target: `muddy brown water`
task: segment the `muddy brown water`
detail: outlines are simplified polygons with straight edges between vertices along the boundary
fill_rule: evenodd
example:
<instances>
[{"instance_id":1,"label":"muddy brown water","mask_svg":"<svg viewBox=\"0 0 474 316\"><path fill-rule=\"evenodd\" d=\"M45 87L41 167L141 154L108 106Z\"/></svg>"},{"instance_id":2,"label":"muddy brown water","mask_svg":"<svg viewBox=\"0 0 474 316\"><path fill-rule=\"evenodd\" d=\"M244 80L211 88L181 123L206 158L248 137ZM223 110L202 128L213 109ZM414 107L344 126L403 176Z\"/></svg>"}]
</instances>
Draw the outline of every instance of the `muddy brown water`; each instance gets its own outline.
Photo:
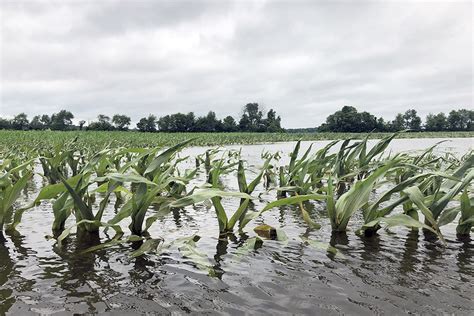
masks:
<instances>
[{"instance_id":1,"label":"muddy brown water","mask_svg":"<svg viewBox=\"0 0 474 316\"><path fill-rule=\"evenodd\" d=\"M26 213L16 235L7 235L7 242L0 244L0 314L23 315L58 315L107 313L124 315L129 314L181 314L188 313L221 314L308 314L313 315L352 314L474 314L474 243L473 239L458 240L455 235L455 223L442 228L447 240L446 248L421 232L414 232L403 228L380 232L378 236L367 238L356 235L354 231L362 225L362 219L355 215L346 234L333 234L322 204L314 203L308 207L314 220L322 224L321 230L309 230L296 208L286 207L272 210L248 225L243 234L236 234L227 239L219 239L217 221L213 209L203 204L173 212L152 226L151 235L169 240L194 234L201 236L197 244L199 250L207 255L218 276L210 276L175 249L160 255L148 255L136 258L128 256L133 249L127 244L86 254L80 252L91 244L82 243L73 237L60 249L44 236L51 234L50 227L53 218L49 202L41 205ZM240 249L245 240L254 236L253 227L262 222L282 229L288 236L287 242L267 240L255 251L242 255ZM260 155L262 150L283 151L285 160L295 143L279 143L262 145L242 146L242 156L249 161L252 170L261 162ZM426 148L439 140L427 139L395 140L391 147L394 152ZM473 147L473 139L455 139L441 145L439 150L462 154ZM38 176L22 197L23 202L33 199L42 185L42 181ZM275 198L275 192L264 193L259 186L261 197L255 200L252 207L257 210ZM303 242L302 237L334 246L338 251L336 255L319 246L315 247ZM232 174L224 177L223 182L229 190L237 190L236 177ZM201 154L205 148L188 148L184 154ZM106 219L111 218L115 212L112 200L107 210ZM226 200L225 207L234 210L239 201ZM315 149L319 148L328 142L315 142ZM111 237L101 233L102 243ZM202 170L198 177L203 182L205 175Z\"/></svg>"}]
</instances>

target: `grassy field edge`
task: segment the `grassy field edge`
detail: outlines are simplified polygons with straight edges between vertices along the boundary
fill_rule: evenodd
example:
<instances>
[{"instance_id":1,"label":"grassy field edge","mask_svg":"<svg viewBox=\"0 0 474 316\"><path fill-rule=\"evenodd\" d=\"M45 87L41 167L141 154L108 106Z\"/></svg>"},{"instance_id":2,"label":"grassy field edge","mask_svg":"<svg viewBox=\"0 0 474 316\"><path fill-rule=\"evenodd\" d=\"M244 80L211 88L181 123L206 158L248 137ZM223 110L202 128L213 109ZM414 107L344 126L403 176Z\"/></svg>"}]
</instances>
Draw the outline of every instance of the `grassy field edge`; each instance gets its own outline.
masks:
<instances>
[{"instance_id":1,"label":"grassy field edge","mask_svg":"<svg viewBox=\"0 0 474 316\"><path fill-rule=\"evenodd\" d=\"M160 145L167 146L173 145L190 138L197 138L190 144L196 146L230 145L235 144L252 144L286 142L299 140L308 141L330 140L351 138L356 139L360 139L365 137L368 133L245 133L241 132L233 133L161 133L163 132L152 133L108 131L23 131L0 130L0 147L7 148L13 144L20 145L32 144L41 145L46 143L51 144L64 142L72 140L77 137L79 141L90 143L117 145L121 146L144 147L156 146ZM397 138L474 138L474 131L470 132L408 132L400 134ZM371 133L368 138L375 139L379 139L391 133Z\"/></svg>"}]
</instances>

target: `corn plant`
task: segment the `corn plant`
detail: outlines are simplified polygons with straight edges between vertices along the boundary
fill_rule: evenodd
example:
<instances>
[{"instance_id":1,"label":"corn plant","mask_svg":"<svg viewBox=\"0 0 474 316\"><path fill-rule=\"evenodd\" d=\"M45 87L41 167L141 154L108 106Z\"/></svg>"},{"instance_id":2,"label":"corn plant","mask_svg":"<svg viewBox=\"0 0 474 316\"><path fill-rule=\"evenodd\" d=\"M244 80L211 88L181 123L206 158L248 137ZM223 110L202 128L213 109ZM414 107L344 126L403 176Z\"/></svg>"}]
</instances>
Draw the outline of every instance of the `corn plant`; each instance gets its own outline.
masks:
<instances>
[{"instance_id":1,"label":"corn plant","mask_svg":"<svg viewBox=\"0 0 474 316\"><path fill-rule=\"evenodd\" d=\"M288 194L292 195L297 194L307 194L320 187L325 174L329 169L332 162L334 161L335 155L327 155L328 151L339 141L333 141L318 151L313 155L310 156L312 145L308 148L301 158L298 159L298 155L300 147L300 143L299 140L290 156L290 161L288 166L281 166L279 172L280 186L278 189L278 197L284 197Z\"/></svg>"},{"instance_id":2,"label":"corn plant","mask_svg":"<svg viewBox=\"0 0 474 316\"><path fill-rule=\"evenodd\" d=\"M0 175L0 241L4 241L3 230L6 218L13 213L14 204L19 197L21 192L26 186L33 173L24 164L16 167ZM11 173L21 169L24 170L19 174L21 174L16 181L12 181L11 177Z\"/></svg>"},{"instance_id":3,"label":"corn plant","mask_svg":"<svg viewBox=\"0 0 474 316\"><path fill-rule=\"evenodd\" d=\"M459 209L461 214L456 230L458 236L464 236L469 235L471 230L474 225L474 203L473 199L469 197L467 189L466 188L461 196L460 205Z\"/></svg>"}]
</instances>

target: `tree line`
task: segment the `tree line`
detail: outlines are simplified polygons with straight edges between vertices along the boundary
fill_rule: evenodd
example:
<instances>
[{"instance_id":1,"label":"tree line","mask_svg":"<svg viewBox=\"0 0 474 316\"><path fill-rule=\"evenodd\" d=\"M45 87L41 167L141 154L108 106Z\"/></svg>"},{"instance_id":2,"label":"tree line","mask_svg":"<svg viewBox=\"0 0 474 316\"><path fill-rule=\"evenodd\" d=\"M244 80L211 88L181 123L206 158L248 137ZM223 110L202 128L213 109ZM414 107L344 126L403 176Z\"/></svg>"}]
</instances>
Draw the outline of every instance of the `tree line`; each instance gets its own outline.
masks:
<instances>
[{"instance_id":1,"label":"tree line","mask_svg":"<svg viewBox=\"0 0 474 316\"><path fill-rule=\"evenodd\" d=\"M373 131L382 132L393 132L408 129L414 131L474 131L474 111L466 109L453 110L448 113L428 114L423 122L415 109L410 109L402 113L398 113L392 121L385 121L382 117L378 118L369 112L359 112L354 106L345 106L327 117L325 123L315 128L286 130L290 132L369 132ZM215 112L211 111L205 116L198 117L192 112L167 115L158 118L152 114L140 119L134 129L143 132L269 132L283 132L284 130L281 126L281 119L272 108L265 115L257 103L249 103L244 106L239 122L235 120L232 116L228 116L221 120L217 118ZM72 120L74 116L70 111L62 110L51 115L44 114L35 116L29 121L26 113L20 113L10 120L0 117L0 129L30 130L93 130L110 131L115 130L126 131L130 129L131 117L117 113L111 117L100 113L96 120L85 126L86 121L81 120L78 125L73 125Z\"/></svg>"},{"instance_id":2,"label":"tree line","mask_svg":"<svg viewBox=\"0 0 474 316\"><path fill-rule=\"evenodd\" d=\"M159 118L152 114L140 119L136 125L136 130L144 132L239 132L283 132L281 125L281 119L273 109L269 109L265 117L263 112L259 107L258 103L248 103L243 108L243 113L238 122L232 116L228 116L221 120L217 118L215 112L211 111L205 116L197 117L192 111L186 114L179 113L163 116ZM111 117L103 114L99 114L96 120L85 126L86 121L81 120L78 125L73 125L74 116L70 111L62 110L57 113L55 113L50 116L46 114L34 116L30 121L25 113L20 113L10 120L0 117L0 129L31 130L85 130L108 131L116 130L125 131L130 130L131 119L128 115L116 114Z\"/></svg>"},{"instance_id":3,"label":"tree line","mask_svg":"<svg viewBox=\"0 0 474 316\"><path fill-rule=\"evenodd\" d=\"M356 108L351 106L344 106L341 110L337 111L326 118L326 122L320 125L316 130L320 132L369 132L373 131L382 132L393 132L402 130L423 131L474 131L474 111L466 109L453 110L447 115L441 112L437 114L427 114L424 124L421 118L414 109L410 109L402 113L398 113L393 121L386 121L381 117L378 118L369 112L358 112Z\"/></svg>"}]
</instances>

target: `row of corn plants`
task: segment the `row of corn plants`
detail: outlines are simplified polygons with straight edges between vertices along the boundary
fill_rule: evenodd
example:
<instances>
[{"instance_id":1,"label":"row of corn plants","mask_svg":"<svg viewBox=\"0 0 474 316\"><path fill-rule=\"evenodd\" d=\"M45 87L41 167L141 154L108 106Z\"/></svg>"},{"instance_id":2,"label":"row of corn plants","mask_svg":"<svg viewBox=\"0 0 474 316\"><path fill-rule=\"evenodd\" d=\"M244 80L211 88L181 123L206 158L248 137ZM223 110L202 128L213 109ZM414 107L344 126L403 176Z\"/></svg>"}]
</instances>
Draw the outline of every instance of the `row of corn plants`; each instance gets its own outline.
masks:
<instances>
[{"instance_id":1,"label":"row of corn plants","mask_svg":"<svg viewBox=\"0 0 474 316\"><path fill-rule=\"evenodd\" d=\"M333 141L319 150L313 150L312 146L300 153L302 142L297 142L287 161L282 153L261 153L261 168L251 170L239 151L220 148L210 149L195 157L182 156L181 151L196 140L189 139L168 148L121 147L111 142L100 147L84 145L79 138L69 139L65 142L39 146L26 146L14 151L3 151L0 161L0 240L5 240L3 230L17 230L25 212L33 212L40 203L45 203L52 213L51 232L59 247L72 233L85 240L97 240L101 231L114 230L115 236L106 243L91 246L90 251L123 243L135 244L133 255L156 251L166 243L164 236L150 236L150 227L171 212L201 203L208 203L212 205L221 238L232 236L235 232L243 231L251 221L276 208L287 205L295 205L309 229L319 229L321 225L307 208L308 203L316 203L323 207L332 229L336 233L346 232L349 226L358 224L357 233L372 236L385 227L403 226L412 229L423 229L445 242L441 227L457 221L456 231L459 236L470 235L474 222L474 206L472 190L472 181L474 177L474 158L471 151L460 158L450 154L435 154L434 146L418 154L406 153L392 154L386 149L397 134L390 134L369 147L368 139ZM34 200L20 203L21 194L33 180L43 185ZM264 207L255 210L254 202L258 190L274 194L275 200L266 202ZM197 239L193 235L190 239L177 241L188 255L200 260L202 255L190 250ZM222 177L233 177L239 190L228 190ZM225 209L224 199L236 199L235 209ZM183 161L194 160L191 168L183 169ZM356 212L361 214L364 223L352 220ZM117 212L109 214L112 199ZM205 173L205 181L198 180L201 173ZM280 232L269 237L284 236ZM128 233L124 227L124 223L128 223Z\"/></svg>"}]
</instances>

